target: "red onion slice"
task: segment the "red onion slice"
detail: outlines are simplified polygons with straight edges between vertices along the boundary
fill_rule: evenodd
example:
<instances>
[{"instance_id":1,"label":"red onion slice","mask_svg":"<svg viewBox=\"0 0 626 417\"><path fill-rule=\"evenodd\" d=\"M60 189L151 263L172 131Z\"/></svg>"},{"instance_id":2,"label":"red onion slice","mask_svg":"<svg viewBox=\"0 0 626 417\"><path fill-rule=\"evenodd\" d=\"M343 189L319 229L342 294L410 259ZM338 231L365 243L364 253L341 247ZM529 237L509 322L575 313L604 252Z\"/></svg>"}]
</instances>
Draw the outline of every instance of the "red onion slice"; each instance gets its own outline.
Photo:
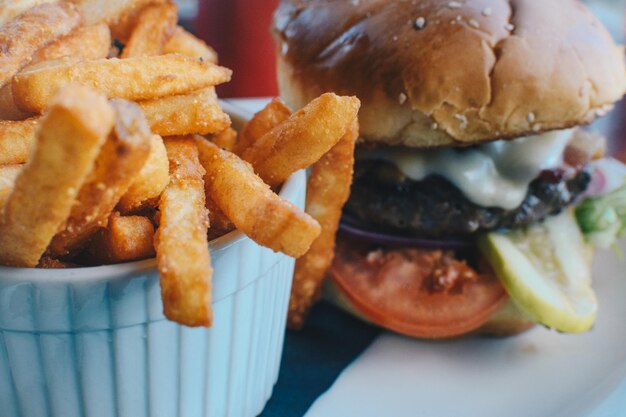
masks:
<instances>
[{"instance_id":1,"label":"red onion slice","mask_svg":"<svg viewBox=\"0 0 626 417\"><path fill-rule=\"evenodd\" d=\"M452 238L434 239L429 239L405 236L400 236L372 230L365 227L358 222L345 216L343 216L339 226L341 232L350 237L381 245L390 246L412 247L432 250L439 249L466 249L471 248L476 245L473 239Z\"/></svg>"}]
</instances>

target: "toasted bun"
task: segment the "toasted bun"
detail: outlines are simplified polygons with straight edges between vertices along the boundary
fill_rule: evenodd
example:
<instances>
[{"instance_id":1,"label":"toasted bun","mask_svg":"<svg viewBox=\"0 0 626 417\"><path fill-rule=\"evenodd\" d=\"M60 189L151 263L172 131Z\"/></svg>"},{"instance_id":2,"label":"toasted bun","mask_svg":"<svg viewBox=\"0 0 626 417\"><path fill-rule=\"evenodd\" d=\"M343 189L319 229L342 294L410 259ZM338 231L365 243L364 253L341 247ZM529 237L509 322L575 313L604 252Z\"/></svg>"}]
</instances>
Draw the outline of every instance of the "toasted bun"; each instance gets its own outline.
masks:
<instances>
[{"instance_id":1,"label":"toasted bun","mask_svg":"<svg viewBox=\"0 0 626 417\"><path fill-rule=\"evenodd\" d=\"M621 98L626 89L626 74L623 48L615 44L603 26L579 0L459 0L390 1L386 0L283 0L274 17L274 34L277 44L280 93L291 107L300 108L313 98L326 91L358 96L362 102L360 120L362 136L369 141L418 147L431 146L468 145L483 141L520 136L587 123L607 112L613 102Z\"/></svg>"}]
</instances>

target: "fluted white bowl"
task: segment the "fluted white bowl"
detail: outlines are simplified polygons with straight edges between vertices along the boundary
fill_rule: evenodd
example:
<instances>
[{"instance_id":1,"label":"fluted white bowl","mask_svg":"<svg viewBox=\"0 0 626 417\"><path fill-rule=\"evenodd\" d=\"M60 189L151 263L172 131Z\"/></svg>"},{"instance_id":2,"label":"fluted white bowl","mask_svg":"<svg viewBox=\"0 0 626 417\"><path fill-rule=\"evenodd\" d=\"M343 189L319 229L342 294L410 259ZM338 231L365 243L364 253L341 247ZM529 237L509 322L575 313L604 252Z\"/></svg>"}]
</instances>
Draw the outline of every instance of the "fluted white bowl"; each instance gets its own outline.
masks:
<instances>
[{"instance_id":1,"label":"fluted white bowl","mask_svg":"<svg viewBox=\"0 0 626 417\"><path fill-rule=\"evenodd\" d=\"M210 243L213 264L214 324L210 329L185 327L169 321L163 315L158 273L155 260L97 267L51 270L0 267L0 417L252 417L260 413L270 396L278 375L294 263L293 259L259 246L237 230ZM305 203L306 174L302 171L293 175L283 187L280 194L300 207ZM229 109L236 122L242 117L234 109Z\"/></svg>"}]
</instances>

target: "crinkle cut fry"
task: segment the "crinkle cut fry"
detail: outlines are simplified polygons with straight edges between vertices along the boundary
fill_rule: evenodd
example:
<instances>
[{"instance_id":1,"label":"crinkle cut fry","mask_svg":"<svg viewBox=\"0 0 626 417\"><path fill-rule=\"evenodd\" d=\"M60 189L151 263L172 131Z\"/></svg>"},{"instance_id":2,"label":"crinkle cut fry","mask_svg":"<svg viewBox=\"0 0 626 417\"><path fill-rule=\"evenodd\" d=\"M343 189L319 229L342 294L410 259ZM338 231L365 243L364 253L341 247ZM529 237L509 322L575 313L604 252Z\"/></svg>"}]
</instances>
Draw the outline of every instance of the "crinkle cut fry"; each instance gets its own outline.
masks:
<instances>
[{"instance_id":1,"label":"crinkle cut fry","mask_svg":"<svg viewBox=\"0 0 626 417\"><path fill-rule=\"evenodd\" d=\"M322 228L321 234L313 243L309 251L296 262L289 306L288 326L293 329L301 328L309 310L319 294L322 283L334 257L335 239L343 207L349 196L353 173L355 144L359 134L358 118L355 118L349 129L336 145L317 162L312 167L307 186L307 193L306 212L318 221Z\"/></svg>"},{"instance_id":2,"label":"crinkle cut fry","mask_svg":"<svg viewBox=\"0 0 626 417\"><path fill-rule=\"evenodd\" d=\"M169 319L188 326L210 326L212 322L211 289L211 281L212 271L207 237L208 223L207 210L205 206L204 176L205 172L198 159L198 150L193 139L184 137L166 139L165 143L170 164L170 180L161 197L159 206L160 220L155 242L158 265L161 277L161 288L165 315Z\"/></svg>"}]
</instances>

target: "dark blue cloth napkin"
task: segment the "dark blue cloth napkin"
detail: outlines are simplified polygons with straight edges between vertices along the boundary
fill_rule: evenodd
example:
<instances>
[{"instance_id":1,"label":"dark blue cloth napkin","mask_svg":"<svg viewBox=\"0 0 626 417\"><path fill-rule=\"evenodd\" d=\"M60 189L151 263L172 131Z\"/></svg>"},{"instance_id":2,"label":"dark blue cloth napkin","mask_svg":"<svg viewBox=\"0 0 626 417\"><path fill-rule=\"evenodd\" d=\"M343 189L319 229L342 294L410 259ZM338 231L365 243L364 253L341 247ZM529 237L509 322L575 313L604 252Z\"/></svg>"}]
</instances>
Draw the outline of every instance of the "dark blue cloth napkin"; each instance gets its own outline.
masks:
<instances>
[{"instance_id":1,"label":"dark blue cloth napkin","mask_svg":"<svg viewBox=\"0 0 626 417\"><path fill-rule=\"evenodd\" d=\"M287 331L279 378L271 398L260 417L299 417L304 415L314 401L331 386L341 371L355 359L364 349L368 347L376 336L380 333L380 329L364 323L324 301L314 307L304 329L298 332Z\"/></svg>"}]
</instances>

